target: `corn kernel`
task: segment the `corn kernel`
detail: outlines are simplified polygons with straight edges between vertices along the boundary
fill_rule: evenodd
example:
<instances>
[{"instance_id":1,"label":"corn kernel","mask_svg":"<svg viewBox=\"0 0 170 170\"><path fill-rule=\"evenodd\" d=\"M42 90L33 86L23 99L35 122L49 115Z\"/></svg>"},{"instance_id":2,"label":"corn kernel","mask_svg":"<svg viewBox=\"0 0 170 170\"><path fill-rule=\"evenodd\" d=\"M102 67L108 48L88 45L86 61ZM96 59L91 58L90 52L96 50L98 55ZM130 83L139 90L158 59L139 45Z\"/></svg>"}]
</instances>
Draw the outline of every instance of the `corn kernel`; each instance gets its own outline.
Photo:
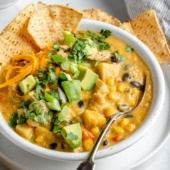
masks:
<instances>
[{"instance_id":1,"label":"corn kernel","mask_svg":"<svg viewBox=\"0 0 170 170\"><path fill-rule=\"evenodd\" d=\"M100 131L99 127L95 127L91 129L92 134L96 137L98 137L100 133Z\"/></svg>"},{"instance_id":2,"label":"corn kernel","mask_svg":"<svg viewBox=\"0 0 170 170\"><path fill-rule=\"evenodd\" d=\"M109 99L113 100L115 97L115 93L114 92L110 92L108 95Z\"/></svg>"},{"instance_id":3,"label":"corn kernel","mask_svg":"<svg viewBox=\"0 0 170 170\"><path fill-rule=\"evenodd\" d=\"M129 123L129 119L125 118L123 118L120 123L121 126L123 127Z\"/></svg>"},{"instance_id":4,"label":"corn kernel","mask_svg":"<svg viewBox=\"0 0 170 170\"><path fill-rule=\"evenodd\" d=\"M123 134L124 133L124 129L122 127L118 126L114 126L113 128L116 133L119 134Z\"/></svg>"},{"instance_id":5,"label":"corn kernel","mask_svg":"<svg viewBox=\"0 0 170 170\"><path fill-rule=\"evenodd\" d=\"M34 140L38 143L42 143L43 141L43 136L40 136L38 137Z\"/></svg>"},{"instance_id":6,"label":"corn kernel","mask_svg":"<svg viewBox=\"0 0 170 170\"><path fill-rule=\"evenodd\" d=\"M116 109L112 107L109 107L105 109L104 114L106 117L110 117L112 115L116 112Z\"/></svg>"},{"instance_id":7,"label":"corn kernel","mask_svg":"<svg viewBox=\"0 0 170 170\"><path fill-rule=\"evenodd\" d=\"M142 92L136 88L133 88L132 91L132 93L136 95L136 96L140 96L138 95Z\"/></svg>"},{"instance_id":8,"label":"corn kernel","mask_svg":"<svg viewBox=\"0 0 170 170\"><path fill-rule=\"evenodd\" d=\"M106 84L110 86L113 86L114 82L113 78L109 77L106 81Z\"/></svg>"},{"instance_id":9,"label":"corn kernel","mask_svg":"<svg viewBox=\"0 0 170 170\"><path fill-rule=\"evenodd\" d=\"M83 146L86 151L90 151L93 147L94 143L92 139L88 139L83 142Z\"/></svg>"},{"instance_id":10,"label":"corn kernel","mask_svg":"<svg viewBox=\"0 0 170 170\"><path fill-rule=\"evenodd\" d=\"M123 83L119 83L117 87L117 91L120 92L124 92L124 89L125 87Z\"/></svg>"},{"instance_id":11,"label":"corn kernel","mask_svg":"<svg viewBox=\"0 0 170 170\"><path fill-rule=\"evenodd\" d=\"M111 135L108 133L105 135L105 138L110 138Z\"/></svg>"},{"instance_id":12,"label":"corn kernel","mask_svg":"<svg viewBox=\"0 0 170 170\"><path fill-rule=\"evenodd\" d=\"M126 83L119 83L117 87L117 91L120 92L122 92L129 93L131 89L130 88L128 84Z\"/></svg>"},{"instance_id":13,"label":"corn kernel","mask_svg":"<svg viewBox=\"0 0 170 170\"><path fill-rule=\"evenodd\" d=\"M128 123L130 124L126 125L125 129L130 132L131 132L136 128L135 124L131 123Z\"/></svg>"}]
</instances>

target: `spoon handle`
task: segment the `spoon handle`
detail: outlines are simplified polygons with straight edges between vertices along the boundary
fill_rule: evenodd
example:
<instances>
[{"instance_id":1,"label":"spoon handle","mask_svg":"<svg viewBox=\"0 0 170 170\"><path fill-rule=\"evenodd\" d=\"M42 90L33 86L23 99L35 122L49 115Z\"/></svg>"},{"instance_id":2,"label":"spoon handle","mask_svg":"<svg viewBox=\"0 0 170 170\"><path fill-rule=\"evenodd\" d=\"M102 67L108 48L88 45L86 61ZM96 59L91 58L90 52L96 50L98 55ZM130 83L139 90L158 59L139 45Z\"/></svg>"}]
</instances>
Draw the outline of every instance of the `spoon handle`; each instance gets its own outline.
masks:
<instances>
[{"instance_id":1,"label":"spoon handle","mask_svg":"<svg viewBox=\"0 0 170 170\"><path fill-rule=\"evenodd\" d=\"M77 169L78 170L94 170L95 168L94 158L99 146L100 146L100 144L104 136L108 130L110 126L113 122L116 122L114 121L123 114L125 113L123 112L119 112L115 114L110 118L108 120L105 127L102 130L94 146L87 159L81 163Z\"/></svg>"}]
</instances>

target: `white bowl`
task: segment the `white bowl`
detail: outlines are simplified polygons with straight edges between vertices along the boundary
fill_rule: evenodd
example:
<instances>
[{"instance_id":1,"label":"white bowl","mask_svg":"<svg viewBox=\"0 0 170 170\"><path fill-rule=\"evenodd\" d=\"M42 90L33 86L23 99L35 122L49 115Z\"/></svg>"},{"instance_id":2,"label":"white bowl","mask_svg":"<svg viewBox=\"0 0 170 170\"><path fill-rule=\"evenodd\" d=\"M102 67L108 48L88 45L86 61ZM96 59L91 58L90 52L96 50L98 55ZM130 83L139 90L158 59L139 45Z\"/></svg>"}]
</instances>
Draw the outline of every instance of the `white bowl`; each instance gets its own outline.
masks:
<instances>
[{"instance_id":1,"label":"white bowl","mask_svg":"<svg viewBox=\"0 0 170 170\"><path fill-rule=\"evenodd\" d=\"M158 117L163 107L164 100L165 96L165 83L163 74L160 66L158 62L151 51L139 40L133 36L129 33L117 27L99 21L89 20L83 19L79 25L79 29L84 30L100 31L102 29L106 29L111 31L113 35L119 38L124 41L138 52L138 53L145 62L149 68L152 75L153 85L153 100L148 114L142 126L129 137L123 141L111 147L97 151L96 159L101 158L115 154L131 146L141 138L150 128ZM15 144L25 150L39 156L45 157L49 159L54 159L68 161L73 161L82 160L86 158L88 153L69 153L56 151L43 148L29 142L21 137L11 129L4 119L0 113L0 130L2 134Z\"/></svg>"},{"instance_id":2,"label":"white bowl","mask_svg":"<svg viewBox=\"0 0 170 170\"><path fill-rule=\"evenodd\" d=\"M17 2L19 0L0 0L0 9L3 8L9 7L10 6Z\"/></svg>"}]
</instances>

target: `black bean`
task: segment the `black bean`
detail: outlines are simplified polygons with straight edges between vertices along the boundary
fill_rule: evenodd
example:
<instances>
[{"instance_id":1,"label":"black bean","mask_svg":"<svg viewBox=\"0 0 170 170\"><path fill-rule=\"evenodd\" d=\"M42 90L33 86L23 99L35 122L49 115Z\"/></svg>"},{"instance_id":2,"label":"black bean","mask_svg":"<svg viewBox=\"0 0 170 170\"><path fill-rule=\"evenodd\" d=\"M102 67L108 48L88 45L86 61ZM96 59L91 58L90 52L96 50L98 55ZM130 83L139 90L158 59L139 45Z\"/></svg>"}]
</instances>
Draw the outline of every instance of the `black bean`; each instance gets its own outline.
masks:
<instances>
[{"instance_id":1,"label":"black bean","mask_svg":"<svg viewBox=\"0 0 170 170\"><path fill-rule=\"evenodd\" d=\"M84 104L83 100L81 100L78 102L78 106L81 108L85 107L84 106Z\"/></svg>"},{"instance_id":2,"label":"black bean","mask_svg":"<svg viewBox=\"0 0 170 170\"><path fill-rule=\"evenodd\" d=\"M103 142L103 146L109 145L108 144L108 140L105 139Z\"/></svg>"},{"instance_id":3,"label":"black bean","mask_svg":"<svg viewBox=\"0 0 170 170\"><path fill-rule=\"evenodd\" d=\"M145 86L140 83L136 81L132 81L130 82L131 84L132 85L140 90L144 90L145 88Z\"/></svg>"},{"instance_id":4,"label":"black bean","mask_svg":"<svg viewBox=\"0 0 170 170\"><path fill-rule=\"evenodd\" d=\"M111 61L116 63L120 63L124 60L122 60L118 58L114 55L112 56L111 57Z\"/></svg>"},{"instance_id":5,"label":"black bean","mask_svg":"<svg viewBox=\"0 0 170 170\"><path fill-rule=\"evenodd\" d=\"M57 149L55 148L59 145L56 143L51 143L50 146L51 149Z\"/></svg>"},{"instance_id":6,"label":"black bean","mask_svg":"<svg viewBox=\"0 0 170 170\"><path fill-rule=\"evenodd\" d=\"M132 78L132 75L129 73L124 73L122 77L122 80L125 81L126 81Z\"/></svg>"}]
</instances>

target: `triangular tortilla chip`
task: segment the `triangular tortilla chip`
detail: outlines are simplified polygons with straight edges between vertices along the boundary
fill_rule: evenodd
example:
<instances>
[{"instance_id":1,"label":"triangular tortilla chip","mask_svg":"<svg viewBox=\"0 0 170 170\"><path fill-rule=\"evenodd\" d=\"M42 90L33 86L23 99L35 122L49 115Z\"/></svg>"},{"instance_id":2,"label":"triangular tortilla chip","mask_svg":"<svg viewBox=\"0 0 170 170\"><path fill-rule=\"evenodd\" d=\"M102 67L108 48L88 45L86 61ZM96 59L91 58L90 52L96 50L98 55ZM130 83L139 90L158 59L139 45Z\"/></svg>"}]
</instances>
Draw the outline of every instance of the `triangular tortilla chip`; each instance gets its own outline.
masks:
<instances>
[{"instance_id":1,"label":"triangular tortilla chip","mask_svg":"<svg viewBox=\"0 0 170 170\"><path fill-rule=\"evenodd\" d=\"M160 26L157 18L156 13L154 10L149 10L141 14L131 21L131 25L133 30L135 34L143 43L147 45L154 54L159 62L162 63L170 63L170 50L167 43L166 39L162 30Z\"/></svg>"},{"instance_id":2,"label":"triangular tortilla chip","mask_svg":"<svg viewBox=\"0 0 170 170\"><path fill-rule=\"evenodd\" d=\"M28 31L35 41L40 48L41 49L45 48L47 45L47 44L51 42L52 43L58 40L62 40L63 37L62 32L63 30L61 26L58 22L54 20L50 13L49 7L47 5L40 3L38 5L39 8L38 9L30 18L27 30L29 30Z\"/></svg>"},{"instance_id":3,"label":"triangular tortilla chip","mask_svg":"<svg viewBox=\"0 0 170 170\"><path fill-rule=\"evenodd\" d=\"M71 8L64 6L56 5L52 5L48 6L40 2L38 4L38 9L30 18L28 27L28 31L30 34L34 39L38 46L42 49L46 47L48 43L53 43L56 41L62 41L64 37L63 36L63 31L65 30L69 31L73 34L75 32L82 17L82 13L79 12Z\"/></svg>"},{"instance_id":4,"label":"triangular tortilla chip","mask_svg":"<svg viewBox=\"0 0 170 170\"><path fill-rule=\"evenodd\" d=\"M87 19L91 19L100 21L108 23L119 27L121 24L121 22L116 18L112 16L101 10L97 9L86 9L88 10L84 10L83 13L83 18Z\"/></svg>"},{"instance_id":5,"label":"triangular tortilla chip","mask_svg":"<svg viewBox=\"0 0 170 170\"><path fill-rule=\"evenodd\" d=\"M9 62L12 57L17 54L21 53L22 50L34 51L38 50L38 48L31 36L28 34L27 29L28 21L30 16L34 11L35 13L35 8L33 4L30 4L21 11L14 19L3 31L0 35L0 64L4 65L8 62Z\"/></svg>"},{"instance_id":6,"label":"triangular tortilla chip","mask_svg":"<svg viewBox=\"0 0 170 170\"><path fill-rule=\"evenodd\" d=\"M131 25L130 21L126 21L122 23L120 27L121 28L127 31L135 36L135 34L131 26Z\"/></svg>"},{"instance_id":7,"label":"triangular tortilla chip","mask_svg":"<svg viewBox=\"0 0 170 170\"><path fill-rule=\"evenodd\" d=\"M61 24L61 25L63 29L64 30L68 31L72 33L76 33L75 32L83 16L82 12L79 11L69 7L60 5L51 5L49 6L51 14L55 21L56 21Z\"/></svg>"}]
</instances>

